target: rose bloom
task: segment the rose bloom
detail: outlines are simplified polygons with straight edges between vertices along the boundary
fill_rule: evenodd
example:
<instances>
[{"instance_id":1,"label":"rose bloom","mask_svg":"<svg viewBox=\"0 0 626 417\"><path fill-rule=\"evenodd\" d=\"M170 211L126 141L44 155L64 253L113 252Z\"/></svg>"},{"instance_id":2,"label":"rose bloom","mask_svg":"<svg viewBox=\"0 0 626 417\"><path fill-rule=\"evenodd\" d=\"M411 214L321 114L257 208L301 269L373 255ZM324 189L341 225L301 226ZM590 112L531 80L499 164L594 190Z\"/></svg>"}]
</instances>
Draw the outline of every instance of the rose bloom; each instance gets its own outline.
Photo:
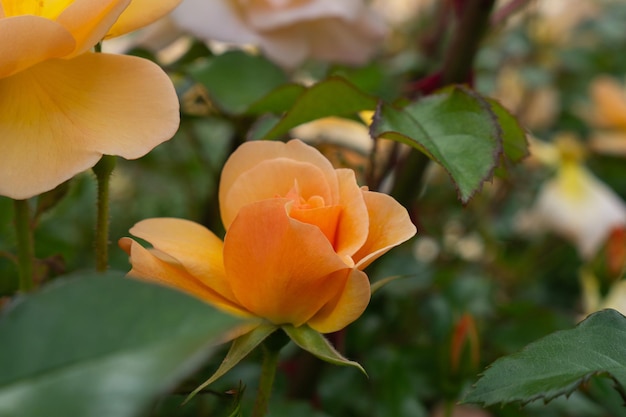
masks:
<instances>
[{"instance_id":1,"label":"rose bloom","mask_svg":"<svg viewBox=\"0 0 626 417\"><path fill-rule=\"evenodd\" d=\"M94 46L104 38L121 35L157 20L176 6L180 0L102 0L98 1L80 0L37 1L33 0L0 0L0 194L21 200L47 191L95 164L103 154L118 155L130 159L142 156L175 133L179 123L178 100L170 80L159 67L147 60L134 57L92 53Z\"/></svg>"},{"instance_id":2,"label":"rose bloom","mask_svg":"<svg viewBox=\"0 0 626 417\"><path fill-rule=\"evenodd\" d=\"M271 60L284 67L294 68L308 58L350 64L363 64L371 57L386 34L386 29L381 17L376 14L361 0L184 0L172 15L177 23L200 38L239 44L250 44L258 46Z\"/></svg>"},{"instance_id":3,"label":"rose bloom","mask_svg":"<svg viewBox=\"0 0 626 417\"><path fill-rule=\"evenodd\" d=\"M132 267L130 275L166 284L184 290L233 313L263 318L275 324L307 325L320 332L325 333L340 330L362 314L370 299L370 283L363 269L391 248L411 238L417 232L406 210L390 196L360 188L356 183L354 171L347 169L336 169L314 148L298 140L286 143L265 141L247 142L232 154L223 169L219 192L219 199L222 219L227 231L223 242L203 226L186 220L162 218L144 220L135 225L129 232L153 245L149 251L130 238L122 238L119 244L130 256Z\"/></svg>"}]
</instances>

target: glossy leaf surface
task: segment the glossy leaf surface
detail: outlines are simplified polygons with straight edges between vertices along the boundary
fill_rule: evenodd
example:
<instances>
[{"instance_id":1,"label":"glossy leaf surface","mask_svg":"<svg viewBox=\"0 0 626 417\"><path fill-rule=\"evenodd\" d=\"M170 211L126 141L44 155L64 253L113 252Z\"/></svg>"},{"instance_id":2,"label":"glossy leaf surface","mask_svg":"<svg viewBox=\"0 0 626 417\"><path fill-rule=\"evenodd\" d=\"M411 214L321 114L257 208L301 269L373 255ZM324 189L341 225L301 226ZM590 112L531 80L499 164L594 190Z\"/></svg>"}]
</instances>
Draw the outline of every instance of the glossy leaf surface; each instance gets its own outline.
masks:
<instances>
[{"instance_id":1,"label":"glossy leaf surface","mask_svg":"<svg viewBox=\"0 0 626 417\"><path fill-rule=\"evenodd\" d=\"M529 345L518 353L499 359L490 366L465 398L465 402L480 403L486 405L499 403L520 402L525 403L538 399L550 400L562 395L568 395L594 375L606 375L611 377L621 391L626 384L626 318L614 310L604 310L591 315L575 328L554 333Z\"/></svg>"},{"instance_id":2,"label":"glossy leaf surface","mask_svg":"<svg viewBox=\"0 0 626 417\"><path fill-rule=\"evenodd\" d=\"M55 283L39 292L24 297L6 311L0 320L0 415L26 417L53 416L112 416L121 417L138 415L161 393L167 390L199 366L210 354L214 345L222 341L226 333L241 324L241 320L217 311L201 301L170 289L126 278L123 274L110 272L104 275L89 273Z\"/></svg>"}]
</instances>

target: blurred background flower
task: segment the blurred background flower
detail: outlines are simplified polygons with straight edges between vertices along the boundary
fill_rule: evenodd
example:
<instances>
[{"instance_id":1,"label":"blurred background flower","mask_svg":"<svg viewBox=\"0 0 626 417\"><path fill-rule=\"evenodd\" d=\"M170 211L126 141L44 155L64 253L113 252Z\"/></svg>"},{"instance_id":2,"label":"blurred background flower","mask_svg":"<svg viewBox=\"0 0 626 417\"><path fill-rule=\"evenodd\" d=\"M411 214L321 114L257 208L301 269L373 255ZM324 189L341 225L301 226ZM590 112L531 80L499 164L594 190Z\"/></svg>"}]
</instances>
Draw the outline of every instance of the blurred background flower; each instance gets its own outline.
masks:
<instances>
[{"instance_id":1,"label":"blurred background flower","mask_svg":"<svg viewBox=\"0 0 626 417\"><path fill-rule=\"evenodd\" d=\"M218 41L240 45L255 45L273 61L286 68L293 68L310 58L326 61L354 64L363 64L376 52L386 33L382 19L369 8L363 0L344 0L340 2L333 0L239 0L234 1L218 0L211 1L197 0L184 0L172 15L177 24L195 35L208 41Z\"/></svg>"},{"instance_id":2,"label":"blurred background flower","mask_svg":"<svg viewBox=\"0 0 626 417\"><path fill-rule=\"evenodd\" d=\"M593 175L583 164L585 151L581 144L570 134L561 134L555 140L555 145L533 142L531 153L537 158L545 163L555 166L556 170L554 177L548 180L542 185L531 213L531 222L535 223L532 227L538 230L545 228L563 236L576 246L582 259L591 260L606 241L612 230L626 225L626 205L617 194Z\"/></svg>"},{"instance_id":3,"label":"blurred background flower","mask_svg":"<svg viewBox=\"0 0 626 417\"><path fill-rule=\"evenodd\" d=\"M591 150L596 152L618 156L626 157L626 90L623 84L613 77L604 75L600 75L593 79L589 88L591 103L590 109L585 112L585 116L594 130L590 139L589 145Z\"/></svg>"}]
</instances>

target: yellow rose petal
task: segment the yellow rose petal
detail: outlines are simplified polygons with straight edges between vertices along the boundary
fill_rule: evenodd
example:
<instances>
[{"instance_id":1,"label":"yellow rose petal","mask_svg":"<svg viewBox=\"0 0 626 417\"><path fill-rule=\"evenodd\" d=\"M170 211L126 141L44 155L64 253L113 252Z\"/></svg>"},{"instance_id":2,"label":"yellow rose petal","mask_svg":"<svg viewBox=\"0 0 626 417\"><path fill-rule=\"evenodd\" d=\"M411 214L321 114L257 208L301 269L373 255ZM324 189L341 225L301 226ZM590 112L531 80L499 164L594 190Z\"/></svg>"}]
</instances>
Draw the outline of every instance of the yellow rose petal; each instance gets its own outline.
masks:
<instances>
[{"instance_id":1,"label":"yellow rose petal","mask_svg":"<svg viewBox=\"0 0 626 417\"><path fill-rule=\"evenodd\" d=\"M36 16L13 16L0 20L0 58L0 78L6 77L46 60L65 56L73 51L76 45L73 36L62 26L55 22ZM6 92L1 93L6 96Z\"/></svg>"},{"instance_id":2,"label":"yellow rose petal","mask_svg":"<svg viewBox=\"0 0 626 417\"><path fill-rule=\"evenodd\" d=\"M70 60L51 60L40 64L7 78L0 79L0 148L0 194L19 199L27 198L48 190L95 164L102 154L118 155L131 159L143 156L157 145L173 136L179 124L178 100L170 80L158 66L148 61L135 57L87 53Z\"/></svg>"},{"instance_id":3,"label":"yellow rose petal","mask_svg":"<svg viewBox=\"0 0 626 417\"><path fill-rule=\"evenodd\" d=\"M158 20L170 12L180 4L181 0L133 0L130 4L107 33L105 38L110 38L120 36L143 27Z\"/></svg>"},{"instance_id":4,"label":"yellow rose petal","mask_svg":"<svg viewBox=\"0 0 626 417\"><path fill-rule=\"evenodd\" d=\"M130 3L130 0L78 0L73 2L58 16L57 21L65 27L71 32L77 42L76 48L70 57L84 53L93 47L97 42L101 41L109 29L115 22Z\"/></svg>"},{"instance_id":5,"label":"yellow rose petal","mask_svg":"<svg viewBox=\"0 0 626 417\"><path fill-rule=\"evenodd\" d=\"M70 5L74 0L37 1L35 0L2 0L0 5L4 10L6 16L30 15L43 17L47 19L56 19L62 11Z\"/></svg>"}]
</instances>

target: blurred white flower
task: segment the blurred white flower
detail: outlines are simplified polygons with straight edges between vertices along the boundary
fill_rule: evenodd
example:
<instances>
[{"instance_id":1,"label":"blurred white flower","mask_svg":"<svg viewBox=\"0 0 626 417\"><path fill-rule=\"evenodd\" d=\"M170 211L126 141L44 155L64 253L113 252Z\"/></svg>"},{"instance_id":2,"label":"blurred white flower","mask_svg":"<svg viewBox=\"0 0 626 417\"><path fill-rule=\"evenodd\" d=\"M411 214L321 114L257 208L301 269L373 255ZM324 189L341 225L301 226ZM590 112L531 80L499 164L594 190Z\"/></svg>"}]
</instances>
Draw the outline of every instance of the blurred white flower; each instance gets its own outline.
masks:
<instances>
[{"instance_id":1,"label":"blurred white flower","mask_svg":"<svg viewBox=\"0 0 626 417\"><path fill-rule=\"evenodd\" d=\"M577 248L582 258L589 259L593 257L608 237L612 229L626 225L626 205L619 196L582 165L582 148L568 137L562 137L556 141L560 156L556 175L542 186L534 207L531 212L536 227L551 230L570 240ZM545 142L541 147L531 146L531 152L537 153L536 149L542 149L552 154ZM552 157L543 159L550 161Z\"/></svg>"},{"instance_id":2,"label":"blurred white flower","mask_svg":"<svg viewBox=\"0 0 626 417\"><path fill-rule=\"evenodd\" d=\"M456 251L461 258L466 261L471 262L478 262L486 256L485 244L481 236L476 233L472 233L462 238L457 242Z\"/></svg>"},{"instance_id":3,"label":"blurred white flower","mask_svg":"<svg viewBox=\"0 0 626 417\"><path fill-rule=\"evenodd\" d=\"M310 143L321 142L326 142L331 143L355 150L365 155L369 154L373 145L373 141L370 136L368 126L357 121L338 117L327 117L303 124L291 130L292 136Z\"/></svg>"},{"instance_id":4,"label":"blurred white flower","mask_svg":"<svg viewBox=\"0 0 626 417\"><path fill-rule=\"evenodd\" d=\"M258 46L269 59L286 68L294 68L308 58L350 64L363 64L373 55L386 33L386 28L381 17L368 7L364 0L186 0L171 14L177 24L200 38L210 41L219 41L241 45L250 44Z\"/></svg>"},{"instance_id":5,"label":"blurred white flower","mask_svg":"<svg viewBox=\"0 0 626 417\"><path fill-rule=\"evenodd\" d=\"M416 259L421 262L426 264L435 261L441 250L440 246L436 239L429 236L421 236L421 238L416 240L413 248L413 252Z\"/></svg>"},{"instance_id":6,"label":"blurred white flower","mask_svg":"<svg viewBox=\"0 0 626 417\"><path fill-rule=\"evenodd\" d=\"M590 259L604 242L612 229L626 223L626 206L613 191L600 181L583 166L571 162L561 167L555 178L544 184L537 201L535 209L545 226L573 241L584 259Z\"/></svg>"}]
</instances>

